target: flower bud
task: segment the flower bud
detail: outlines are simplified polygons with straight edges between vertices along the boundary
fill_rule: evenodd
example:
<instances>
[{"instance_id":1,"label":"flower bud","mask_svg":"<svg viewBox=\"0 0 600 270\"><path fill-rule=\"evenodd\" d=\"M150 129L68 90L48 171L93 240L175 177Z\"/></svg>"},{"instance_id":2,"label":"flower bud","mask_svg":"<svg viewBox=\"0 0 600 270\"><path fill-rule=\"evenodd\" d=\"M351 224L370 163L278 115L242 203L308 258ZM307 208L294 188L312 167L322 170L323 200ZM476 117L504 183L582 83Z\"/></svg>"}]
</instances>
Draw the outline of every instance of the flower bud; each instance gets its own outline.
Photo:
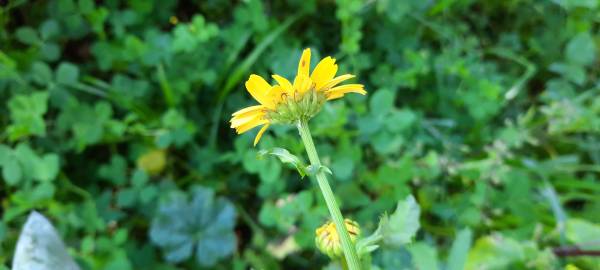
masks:
<instances>
[{"instance_id":1,"label":"flower bud","mask_svg":"<svg viewBox=\"0 0 600 270\"><path fill-rule=\"evenodd\" d=\"M316 245L319 250L333 259L339 258L343 256L343 251L340 238L337 232L335 225L331 220L320 227L316 231L316 235L315 239ZM349 219L345 219L344 222L346 228L350 236L351 243L355 243L360 234L360 228L358 223Z\"/></svg>"}]
</instances>

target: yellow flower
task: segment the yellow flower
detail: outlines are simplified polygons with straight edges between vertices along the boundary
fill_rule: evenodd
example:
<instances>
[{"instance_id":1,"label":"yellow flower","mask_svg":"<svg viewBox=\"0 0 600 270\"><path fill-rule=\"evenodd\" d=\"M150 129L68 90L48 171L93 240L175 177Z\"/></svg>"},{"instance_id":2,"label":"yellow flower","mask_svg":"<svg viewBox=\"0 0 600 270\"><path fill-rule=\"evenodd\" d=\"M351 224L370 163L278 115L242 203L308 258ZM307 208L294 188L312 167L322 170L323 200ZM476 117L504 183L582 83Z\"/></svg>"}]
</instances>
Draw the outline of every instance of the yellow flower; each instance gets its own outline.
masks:
<instances>
[{"instance_id":1,"label":"yellow flower","mask_svg":"<svg viewBox=\"0 0 600 270\"><path fill-rule=\"evenodd\" d=\"M340 257L343 253L343 251L340 238L334 223L329 221L317 229L315 233L316 234L315 239L316 245L319 250L331 258L335 258ZM349 233L351 242L355 243L357 239L360 235L360 228L358 223L349 219L345 219L344 224Z\"/></svg>"},{"instance_id":2,"label":"yellow flower","mask_svg":"<svg viewBox=\"0 0 600 270\"><path fill-rule=\"evenodd\" d=\"M262 126L255 138L254 143L255 146L269 126L274 123L294 123L300 120L308 120L318 113L323 104L327 101L343 97L347 93L353 92L366 95L363 84L354 84L338 85L342 82L355 77L349 73L335 77L338 67L333 58L329 57L322 59L311 73L309 73L311 49L305 49L299 62L297 74L292 83L284 77L276 74L272 75L277 84L272 85L260 76L252 74L245 84L247 90L250 94L260 105L251 106L233 113L230 123L237 133L241 134L258 126Z\"/></svg>"}]
</instances>

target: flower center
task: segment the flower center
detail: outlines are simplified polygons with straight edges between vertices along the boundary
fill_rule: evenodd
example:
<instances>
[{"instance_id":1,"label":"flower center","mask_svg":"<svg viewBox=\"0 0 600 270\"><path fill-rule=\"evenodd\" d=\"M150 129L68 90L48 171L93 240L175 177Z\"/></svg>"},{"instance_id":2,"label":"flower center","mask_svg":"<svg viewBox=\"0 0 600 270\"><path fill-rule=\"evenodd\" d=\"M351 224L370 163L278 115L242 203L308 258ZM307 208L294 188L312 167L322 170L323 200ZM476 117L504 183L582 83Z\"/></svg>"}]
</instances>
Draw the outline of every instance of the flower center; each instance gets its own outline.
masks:
<instances>
[{"instance_id":1,"label":"flower center","mask_svg":"<svg viewBox=\"0 0 600 270\"><path fill-rule=\"evenodd\" d=\"M308 120L316 115L326 101L326 97L325 94L313 88L311 88L301 95L297 90L292 96L285 93L282 94L280 103L276 107L276 109L269 112L266 116L272 123L277 123L292 124L300 120Z\"/></svg>"}]
</instances>

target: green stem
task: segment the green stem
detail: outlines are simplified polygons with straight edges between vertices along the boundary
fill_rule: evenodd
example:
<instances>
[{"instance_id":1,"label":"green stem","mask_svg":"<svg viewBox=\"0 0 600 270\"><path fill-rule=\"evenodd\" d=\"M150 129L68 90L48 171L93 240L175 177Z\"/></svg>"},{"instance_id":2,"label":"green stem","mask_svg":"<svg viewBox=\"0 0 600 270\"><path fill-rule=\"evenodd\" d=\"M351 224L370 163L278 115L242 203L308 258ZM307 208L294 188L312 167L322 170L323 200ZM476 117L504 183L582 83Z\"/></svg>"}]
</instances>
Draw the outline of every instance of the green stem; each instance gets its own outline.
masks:
<instances>
[{"instance_id":1,"label":"green stem","mask_svg":"<svg viewBox=\"0 0 600 270\"><path fill-rule=\"evenodd\" d=\"M311 165L317 168L316 178L321 191L325 200L331 216L336 227L337 232L340 237L344 255L349 270L360 270L361 268L359 259L354 244L350 241L350 236L345 226L343 217L337 204L333 193L323 170L320 170L321 163L313 142L307 121L301 119L297 124L300 135L305 146Z\"/></svg>"},{"instance_id":2,"label":"green stem","mask_svg":"<svg viewBox=\"0 0 600 270\"><path fill-rule=\"evenodd\" d=\"M342 258L339 262L342 269L343 270L348 270L348 266L347 262L343 259Z\"/></svg>"}]
</instances>

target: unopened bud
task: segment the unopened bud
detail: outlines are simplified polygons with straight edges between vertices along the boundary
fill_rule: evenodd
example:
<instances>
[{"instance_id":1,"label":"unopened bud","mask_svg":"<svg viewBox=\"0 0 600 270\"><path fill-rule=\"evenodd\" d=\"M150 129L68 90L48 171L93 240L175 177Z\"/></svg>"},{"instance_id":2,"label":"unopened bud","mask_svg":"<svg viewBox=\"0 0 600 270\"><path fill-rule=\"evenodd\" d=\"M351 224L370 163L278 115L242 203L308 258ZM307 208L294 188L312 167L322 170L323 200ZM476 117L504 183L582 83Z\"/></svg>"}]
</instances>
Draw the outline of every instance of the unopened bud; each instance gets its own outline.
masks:
<instances>
[{"instance_id":1,"label":"unopened bud","mask_svg":"<svg viewBox=\"0 0 600 270\"><path fill-rule=\"evenodd\" d=\"M315 236L316 245L320 251L327 255L332 259L339 258L343 255L343 251L340 238L335 226L333 222L329 221L320 227L316 230L316 238ZM344 222L346 228L350 236L351 243L355 243L360 234L360 228L358 223L349 219L345 219Z\"/></svg>"}]
</instances>

